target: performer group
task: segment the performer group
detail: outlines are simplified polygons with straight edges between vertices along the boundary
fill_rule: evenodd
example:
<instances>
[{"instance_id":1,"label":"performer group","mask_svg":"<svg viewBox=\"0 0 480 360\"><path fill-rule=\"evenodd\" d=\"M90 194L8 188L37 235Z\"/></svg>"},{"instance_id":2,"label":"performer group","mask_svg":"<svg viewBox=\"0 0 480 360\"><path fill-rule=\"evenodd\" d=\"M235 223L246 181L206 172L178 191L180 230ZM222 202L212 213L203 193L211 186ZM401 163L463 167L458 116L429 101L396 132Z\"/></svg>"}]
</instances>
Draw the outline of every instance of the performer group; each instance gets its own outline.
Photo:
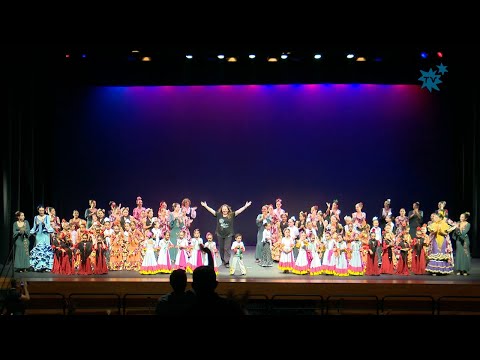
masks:
<instances>
[{"instance_id":1,"label":"performer group","mask_svg":"<svg viewBox=\"0 0 480 360\"><path fill-rule=\"evenodd\" d=\"M74 210L70 220L60 220L54 208L40 205L31 227L23 212L18 211L13 226L15 249L14 267L17 272L34 271L68 275L106 274L110 271L134 271L147 275L171 272L175 269L183 269L191 273L197 266L212 265L217 273L219 266L224 265L234 276L238 267L242 276L247 274L243 259L245 248L241 233L233 233L233 219L250 206L251 202L234 212L226 203L217 212L202 201L202 206L217 218L216 241L213 233L207 232L204 239L200 230L191 226L198 212L189 199L173 204L170 210L165 202L161 201L155 217L153 208L144 208L142 198L138 197L131 215L129 207L121 207L111 200L109 211L97 209L96 200L91 200L82 220L79 210ZM259 266L273 268L281 272L302 275L356 276L390 274L406 275L417 274L447 275L454 272L458 275L468 275L471 265L468 212L462 214L457 222L449 218L445 201L439 202L438 208L426 223L418 201L409 212L402 208L394 217L390 199L386 200L379 214L368 221L362 203L358 203L351 215L343 216L337 200L326 204L325 212L314 206L307 212L300 212L296 218L283 209L281 199L277 199L274 205L264 205L256 219L258 229L254 260ZM210 248L214 264L208 264L208 259L202 247ZM34 247L30 249L30 237L34 237Z\"/></svg>"}]
</instances>

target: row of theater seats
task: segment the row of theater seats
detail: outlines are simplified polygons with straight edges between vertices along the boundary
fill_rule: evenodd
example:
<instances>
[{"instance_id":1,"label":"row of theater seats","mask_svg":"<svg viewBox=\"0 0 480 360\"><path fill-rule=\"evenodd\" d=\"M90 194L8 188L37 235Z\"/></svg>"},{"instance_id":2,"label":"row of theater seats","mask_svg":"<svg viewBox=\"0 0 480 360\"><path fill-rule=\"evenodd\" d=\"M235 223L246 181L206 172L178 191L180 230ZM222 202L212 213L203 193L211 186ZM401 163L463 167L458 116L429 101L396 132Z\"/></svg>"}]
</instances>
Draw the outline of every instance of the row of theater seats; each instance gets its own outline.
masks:
<instances>
[{"instance_id":1,"label":"row of theater seats","mask_svg":"<svg viewBox=\"0 0 480 360\"><path fill-rule=\"evenodd\" d=\"M435 299L430 295L416 296L392 295L381 298L373 295L361 295L355 294L339 295L324 297L320 295L275 295L271 297L260 294L250 294L235 298L244 305L249 315L327 315L331 316L340 315L444 315L480 315L480 296L445 296ZM71 294L67 296L57 293L33 293L27 307L26 315L154 315L157 301L163 294L126 294L122 296L113 293Z\"/></svg>"}]
</instances>

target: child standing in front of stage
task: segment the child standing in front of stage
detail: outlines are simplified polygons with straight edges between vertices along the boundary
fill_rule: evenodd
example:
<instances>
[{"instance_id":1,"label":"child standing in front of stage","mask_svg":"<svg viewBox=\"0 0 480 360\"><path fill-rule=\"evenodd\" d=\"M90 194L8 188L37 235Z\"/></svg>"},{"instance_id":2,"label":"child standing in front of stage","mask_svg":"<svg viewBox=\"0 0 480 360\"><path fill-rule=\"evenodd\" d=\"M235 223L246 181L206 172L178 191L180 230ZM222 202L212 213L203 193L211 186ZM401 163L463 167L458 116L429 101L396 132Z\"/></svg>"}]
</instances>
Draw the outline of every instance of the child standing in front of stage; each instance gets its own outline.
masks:
<instances>
[{"instance_id":1,"label":"child standing in front of stage","mask_svg":"<svg viewBox=\"0 0 480 360\"><path fill-rule=\"evenodd\" d=\"M216 274L218 274L218 265L220 262L218 251L216 245L216 244L213 240L213 234L209 232L206 234L206 238L207 242L205 243L205 247L209 249L211 252L213 259L213 264ZM204 261L202 262L206 265L210 265L208 262L208 257L204 256Z\"/></svg>"},{"instance_id":2,"label":"child standing in front of stage","mask_svg":"<svg viewBox=\"0 0 480 360\"><path fill-rule=\"evenodd\" d=\"M325 250L323 254L322 265L322 274L329 275L334 275L335 271L336 263L335 248L336 250L336 240L332 236L330 232L324 232L324 238Z\"/></svg>"},{"instance_id":3,"label":"child standing in front of stage","mask_svg":"<svg viewBox=\"0 0 480 360\"><path fill-rule=\"evenodd\" d=\"M162 237L162 230L160 227L160 223L158 219L153 217L152 222L152 226L151 230L152 234L152 239L154 242L154 251L157 258L158 258L158 256L159 244Z\"/></svg>"},{"instance_id":4,"label":"child standing in front of stage","mask_svg":"<svg viewBox=\"0 0 480 360\"><path fill-rule=\"evenodd\" d=\"M181 230L178 235L177 244L178 251L177 252L174 269L181 269L186 270L189 256L188 253L189 242L187 238L186 237L186 233L182 230Z\"/></svg>"},{"instance_id":5,"label":"child standing in front of stage","mask_svg":"<svg viewBox=\"0 0 480 360\"><path fill-rule=\"evenodd\" d=\"M379 267L378 258L378 254L377 249L380 245L379 241L376 239L376 235L373 229L370 233L370 238L368 243L367 252L367 259L366 266L365 275L370 276L376 276L380 275L381 270Z\"/></svg>"},{"instance_id":6,"label":"child standing in front of stage","mask_svg":"<svg viewBox=\"0 0 480 360\"><path fill-rule=\"evenodd\" d=\"M278 264L279 269L285 273L287 273L293 270L295 264L295 260L293 254L293 249L295 245L295 242L290 235L290 230L288 227L284 229L284 236L281 241L282 245L282 251L280 257L279 266Z\"/></svg>"},{"instance_id":7,"label":"child standing in front of stage","mask_svg":"<svg viewBox=\"0 0 480 360\"><path fill-rule=\"evenodd\" d=\"M308 243L306 232L300 232L300 237L295 246L298 248L298 255L297 255L293 271L292 272L299 275L304 275L309 273L309 265L308 261L307 252Z\"/></svg>"},{"instance_id":8,"label":"child standing in front of stage","mask_svg":"<svg viewBox=\"0 0 480 360\"><path fill-rule=\"evenodd\" d=\"M265 267L272 267L273 265L273 261L271 249L272 247L272 242L271 223L264 220L263 224L264 228L262 238L262 250L261 257L260 266Z\"/></svg>"},{"instance_id":9,"label":"child standing in front of stage","mask_svg":"<svg viewBox=\"0 0 480 360\"><path fill-rule=\"evenodd\" d=\"M234 275L238 264L238 267L239 265L241 271L241 275L246 275L246 270L245 266L243 262L243 254L245 251L245 247L243 242L242 241L242 235L240 234L236 234L235 237L235 243L234 241L231 248L232 252L232 260L230 268L230 275Z\"/></svg>"},{"instance_id":10,"label":"child standing in front of stage","mask_svg":"<svg viewBox=\"0 0 480 360\"><path fill-rule=\"evenodd\" d=\"M358 276L364 275L365 269L364 271L364 266L362 262L362 257L361 253L362 249L362 242L356 235L350 243L350 249L351 253L348 265L348 271L349 275L353 275Z\"/></svg>"},{"instance_id":11,"label":"child standing in front of stage","mask_svg":"<svg viewBox=\"0 0 480 360\"><path fill-rule=\"evenodd\" d=\"M312 235L309 245L309 249L311 256L311 261L309 265L309 272L311 276L321 275L323 271L322 267L321 260L319 253L321 242L317 235L313 236Z\"/></svg>"},{"instance_id":12,"label":"child standing in front of stage","mask_svg":"<svg viewBox=\"0 0 480 360\"><path fill-rule=\"evenodd\" d=\"M140 268L139 273L143 275L153 275L159 273L160 271L155 254L155 241L153 238L153 232L147 229L146 234L146 239L143 244L145 250L145 254Z\"/></svg>"},{"instance_id":13,"label":"child standing in front of stage","mask_svg":"<svg viewBox=\"0 0 480 360\"><path fill-rule=\"evenodd\" d=\"M189 260L187 266L187 272L192 273L198 267L204 265L204 255L199 246L203 246L203 240L200 236L200 229L195 229L193 233L193 238L190 239L192 248ZM213 252L212 255L213 257Z\"/></svg>"},{"instance_id":14,"label":"child standing in front of stage","mask_svg":"<svg viewBox=\"0 0 480 360\"><path fill-rule=\"evenodd\" d=\"M341 235L337 235L336 252L336 258L334 275L336 276L340 276L344 277L349 275L348 270L347 249L347 245L345 241Z\"/></svg>"},{"instance_id":15,"label":"child standing in front of stage","mask_svg":"<svg viewBox=\"0 0 480 360\"><path fill-rule=\"evenodd\" d=\"M163 233L164 237L158 243L158 260L157 258L158 269L160 273L170 274L173 270L172 263L170 256L170 249L174 247L174 244L170 240L170 232L167 231Z\"/></svg>"}]
</instances>

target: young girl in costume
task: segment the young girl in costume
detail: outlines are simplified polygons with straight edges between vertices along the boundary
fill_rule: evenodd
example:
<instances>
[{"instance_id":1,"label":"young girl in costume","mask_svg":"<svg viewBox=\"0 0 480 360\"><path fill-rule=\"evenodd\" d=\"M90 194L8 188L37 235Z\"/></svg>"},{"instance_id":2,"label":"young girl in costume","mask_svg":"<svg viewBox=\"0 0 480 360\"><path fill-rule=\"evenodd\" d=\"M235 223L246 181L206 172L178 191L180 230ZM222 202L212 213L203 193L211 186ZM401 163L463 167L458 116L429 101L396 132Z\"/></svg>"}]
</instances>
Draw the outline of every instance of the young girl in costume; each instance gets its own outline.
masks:
<instances>
[{"instance_id":1,"label":"young girl in costume","mask_svg":"<svg viewBox=\"0 0 480 360\"><path fill-rule=\"evenodd\" d=\"M145 250L145 254L142 263L140 267L139 273L143 275L153 275L159 273L160 271L155 255L155 246L156 242L153 238L153 233L147 229L146 234L146 239L143 244Z\"/></svg>"}]
</instances>

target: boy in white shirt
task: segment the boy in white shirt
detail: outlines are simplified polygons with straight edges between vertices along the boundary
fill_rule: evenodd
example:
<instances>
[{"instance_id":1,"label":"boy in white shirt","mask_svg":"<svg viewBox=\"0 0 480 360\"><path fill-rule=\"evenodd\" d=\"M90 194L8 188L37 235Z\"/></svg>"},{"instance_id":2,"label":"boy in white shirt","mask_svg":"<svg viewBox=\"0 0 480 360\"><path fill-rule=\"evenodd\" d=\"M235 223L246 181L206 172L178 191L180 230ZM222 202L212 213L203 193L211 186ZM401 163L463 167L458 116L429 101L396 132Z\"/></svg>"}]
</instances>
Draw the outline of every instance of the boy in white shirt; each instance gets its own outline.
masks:
<instances>
[{"instance_id":1,"label":"boy in white shirt","mask_svg":"<svg viewBox=\"0 0 480 360\"><path fill-rule=\"evenodd\" d=\"M232 257L230 267L230 275L234 275L238 264L238 267L239 265L241 271L241 275L246 275L246 270L245 266L243 262L243 254L245 251L245 247L243 242L242 241L242 235L240 234L236 234L235 236L235 240L232 245L231 247L232 253Z\"/></svg>"}]
</instances>

